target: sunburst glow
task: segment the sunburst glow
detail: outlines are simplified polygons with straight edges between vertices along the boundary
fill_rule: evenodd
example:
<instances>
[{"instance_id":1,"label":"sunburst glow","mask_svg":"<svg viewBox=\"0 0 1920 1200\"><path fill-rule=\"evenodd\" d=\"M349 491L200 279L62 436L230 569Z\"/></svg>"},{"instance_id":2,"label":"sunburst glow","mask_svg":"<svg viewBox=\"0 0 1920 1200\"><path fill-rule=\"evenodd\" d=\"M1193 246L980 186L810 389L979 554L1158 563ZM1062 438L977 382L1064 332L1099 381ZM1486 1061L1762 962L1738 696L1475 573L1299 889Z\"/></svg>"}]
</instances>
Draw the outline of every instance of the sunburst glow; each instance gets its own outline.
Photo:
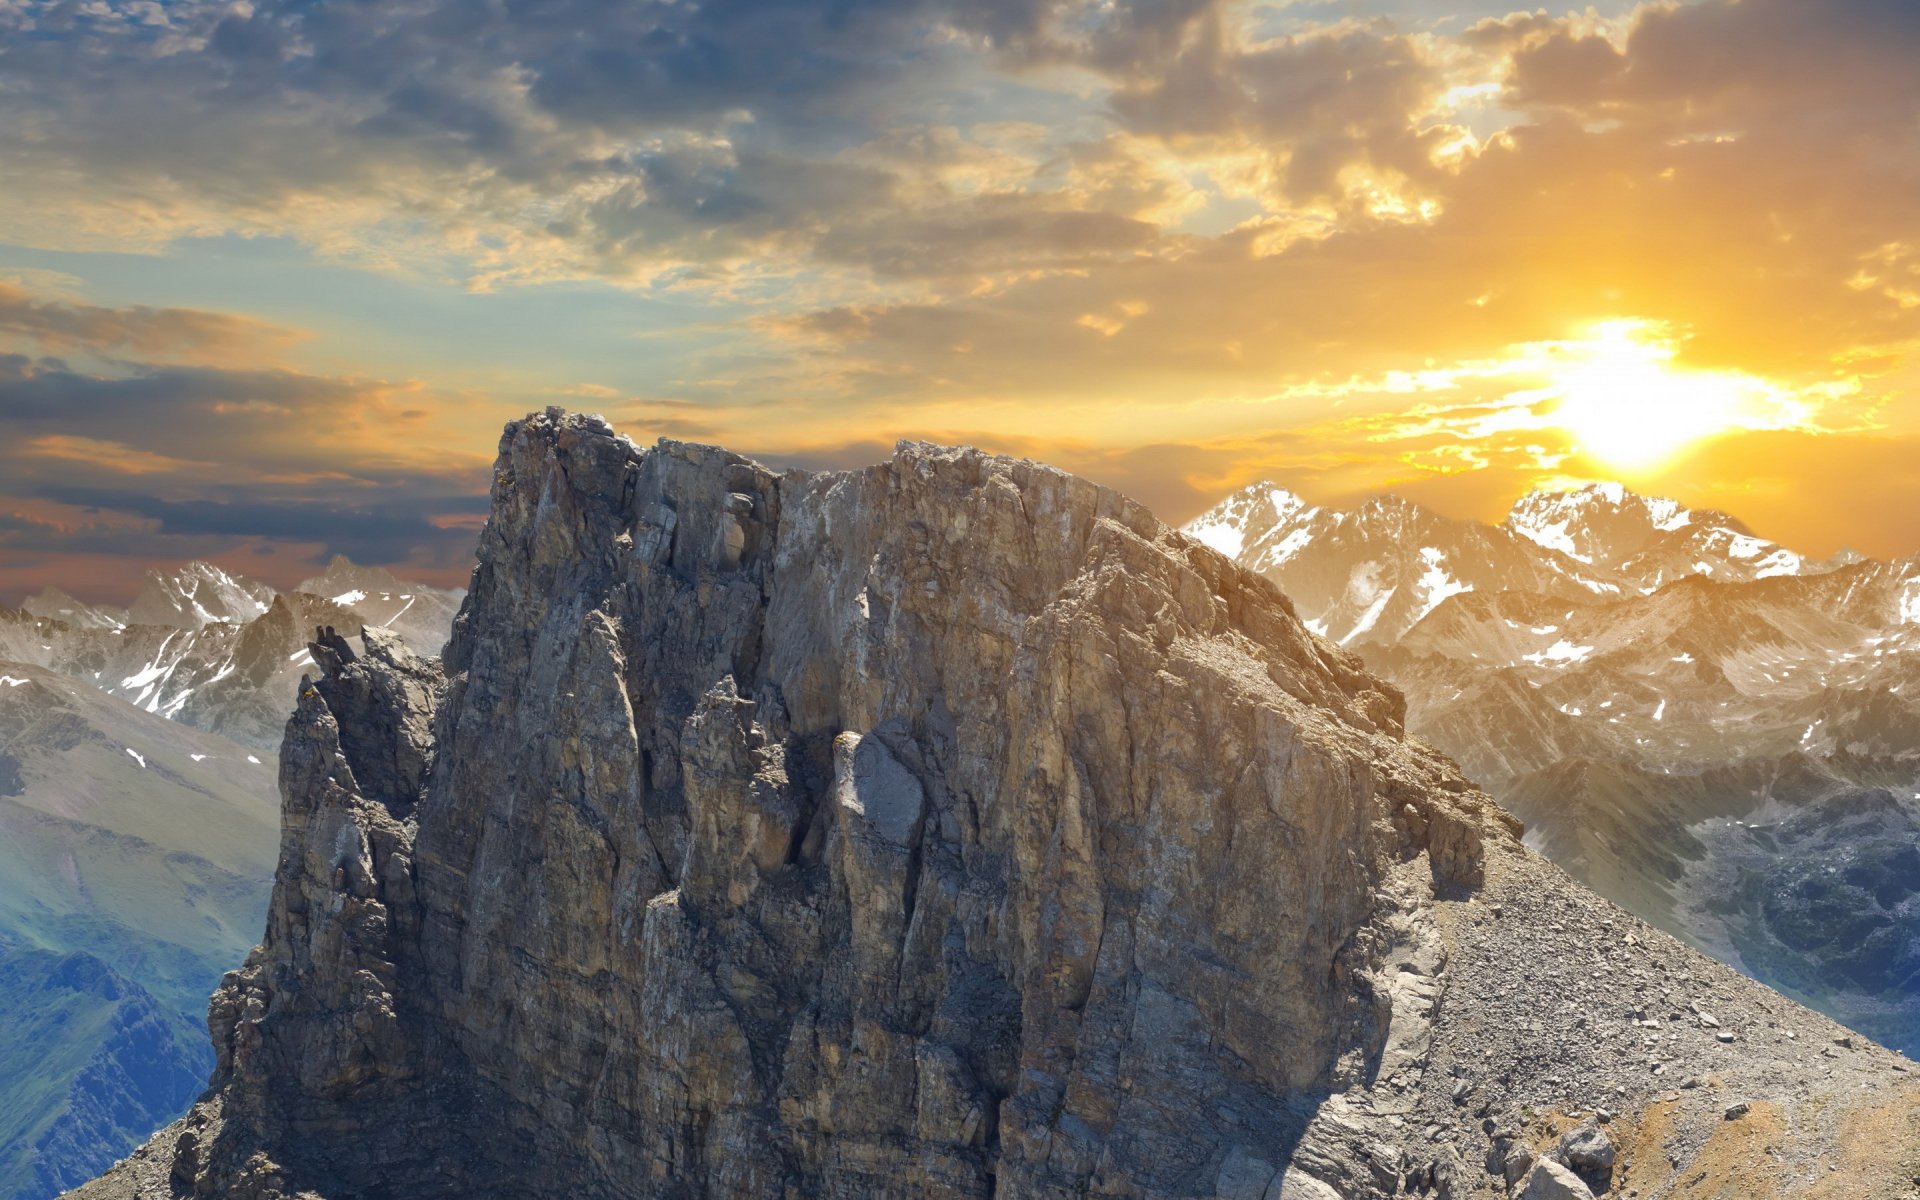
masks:
<instances>
[{"instance_id":1,"label":"sunburst glow","mask_svg":"<svg viewBox=\"0 0 1920 1200\"><path fill-rule=\"evenodd\" d=\"M1548 420L1571 435L1579 452L1621 472L1642 472L1659 467L1702 440L1735 430L1792 426L1809 418L1809 406L1782 386L1753 375L1735 371L1695 369L1676 365L1681 340L1662 324L1636 319L1616 319L1593 324L1578 338L1559 343L1546 369L1549 385L1545 392L1555 403Z\"/></svg>"}]
</instances>

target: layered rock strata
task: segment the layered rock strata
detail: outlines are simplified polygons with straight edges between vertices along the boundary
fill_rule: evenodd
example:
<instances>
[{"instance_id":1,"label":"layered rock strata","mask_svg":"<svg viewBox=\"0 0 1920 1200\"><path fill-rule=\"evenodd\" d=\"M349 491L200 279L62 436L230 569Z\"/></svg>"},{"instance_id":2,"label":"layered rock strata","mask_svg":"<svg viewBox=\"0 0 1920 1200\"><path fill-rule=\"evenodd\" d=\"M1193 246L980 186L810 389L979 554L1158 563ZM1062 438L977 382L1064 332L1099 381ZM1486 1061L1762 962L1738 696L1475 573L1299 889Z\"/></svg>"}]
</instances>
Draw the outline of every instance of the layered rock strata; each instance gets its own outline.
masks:
<instances>
[{"instance_id":1,"label":"layered rock strata","mask_svg":"<svg viewBox=\"0 0 1920 1200\"><path fill-rule=\"evenodd\" d=\"M1823 1185L1825 1155L1859 1152L1853 1196L1897 1185L1901 1162L1860 1149L1861 1083L1875 1084L1875 1131L1913 1110L1899 1059L1866 1044L1820 1062L1828 1026L1610 909L1520 849L1515 824L1439 755L1404 737L1400 696L1302 626L1277 590L1110 491L1028 462L914 444L864 472L783 475L719 449L665 442L643 451L596 419L548 411L507 428L472 586L441 663L370 629L359 650L322 632L282 750L283 849L265 941L214 997L217 1077L196 1110L82 1195L93 1197L1216 1197L1246 1200L1502 1193L1525 1146L1524 1189L1590 1170L1557 1150L1586 1109L1605 1103L1620 1155L1597 1185L1659 1194L1725 1145L1724 1092L1781 1107L1780 1161ZM1766 1008L1793 1037L1767 1048L1767 1068L1666 1018L1678 978L1734 1021ZM1661 1098L1697 1067L1712 1079Z\"/></svg>"}]
</instances>

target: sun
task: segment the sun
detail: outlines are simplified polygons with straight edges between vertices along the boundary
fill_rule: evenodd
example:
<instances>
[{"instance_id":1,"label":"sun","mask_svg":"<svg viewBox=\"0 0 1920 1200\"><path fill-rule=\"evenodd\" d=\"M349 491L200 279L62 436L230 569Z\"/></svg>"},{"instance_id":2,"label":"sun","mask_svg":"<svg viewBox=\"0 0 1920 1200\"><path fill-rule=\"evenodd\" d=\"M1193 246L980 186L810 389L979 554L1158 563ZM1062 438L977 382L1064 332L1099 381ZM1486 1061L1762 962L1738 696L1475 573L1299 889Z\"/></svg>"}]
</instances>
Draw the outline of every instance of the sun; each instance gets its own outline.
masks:
<instances>
[{"instance_id":1,"label":"sun","mask_svg":"<svg viewBox=\"0 0 1920 1200\"><path fill-rule=\"evenodd\" d=\"M1695 444L1719 434L1777 422L1784 404L1790 404L1784 389L1756 376L1736 371L1693 369L1674 365L1681 343L1664 325L1640 319L1613 319L1589 325L1580 337L1557 343L1545 370L1549 385L1543 393L1554 405L1546 419L1570 434L1579 452L1621 473L1646 473L1664 465Z\"/></svg>"}]
</instances>

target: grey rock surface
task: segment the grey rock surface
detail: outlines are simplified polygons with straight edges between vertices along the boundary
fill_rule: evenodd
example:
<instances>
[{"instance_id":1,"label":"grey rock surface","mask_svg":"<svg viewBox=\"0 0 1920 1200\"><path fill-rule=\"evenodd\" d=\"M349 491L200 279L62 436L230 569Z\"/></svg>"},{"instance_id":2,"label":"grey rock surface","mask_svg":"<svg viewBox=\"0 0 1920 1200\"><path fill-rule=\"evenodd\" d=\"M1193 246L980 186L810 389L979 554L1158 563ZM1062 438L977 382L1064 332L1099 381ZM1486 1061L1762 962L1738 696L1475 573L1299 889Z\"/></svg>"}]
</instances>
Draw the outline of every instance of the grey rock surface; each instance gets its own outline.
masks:
<instances>
[{"instance_id":1,"label":"grey rock surface","mask_svg":"<svg viewBox=\"0 0 1920 1200\"><path fill-rule=\"evenodd\" d=\"M1597 1120L1590 1119L1564 1135L1559 1143L1557 1159L1575 1170L1611 1171L1616 1155L1614 1147Z\"/></svg>"},{"instance_id":2,"label":"grey rock surface","mask_svg":"<svg viewBox=\"0 0 1920 1200\"><path fill-rule=\"evenodd\" d=\"M1897 1195L1898 1165L1852 1149L1912 1108L1899 1060L1869 1043L1828 1065L1815 1057L1835 1030L1586 894L1519 846L1516 825L1441 756L1404 736L1401 698L1301 625L1281 593L1112 492L1031 463L915 444L863 472L781 475L723 450L665 442L645 452L597 420L549 410L507 428L475 575L441 664L371 630L357 652L321 637L281 754L283 849L266 939L214 998L217 1077L195 1112L79 1195L87 1197L982 1197L1259 1198L1505 1195L1491 1132L1545 1148L1601 1097L1637 1139L1615 1168L1645 1196L1718 1162L1722 1085L1674 1095L1621 1052L1628 1006L1697 999L1731 1028L1807 1029L1806 1041L1759 1056L1674 1028L1651 1056L1824 1115L1779 1137L1777 1167L1824 1184L1828 1153L1846 1148L1853 1196Z\"/></svg>"},{"instance_id":3,"label":"grey rock surface","mask_svg":"<svg viewBox=\"0 0 1920 1200\"><path fill-rule=\"evenodd\" d=\"M1524 498L1500 527L1452 520L1389 496L1346 510L1318 509L1268 484L1242 490L1186 528L1279 584L1311 627L1353 649L1408 697L1408 730L1446 753L1527 826L1527 843L1600 894L1758 980L1894 1048L1920 1056L1920 636L1920 557L1884 562L1848 555L1817 563L1753 536L1733 518L1605 485Z\"/></svg>"},{"instance_id":4,"label":"grey rock surface","mask_svg":"<svg viewBox=\"0 0 1920 1200\"><path fill-rule=\"evenodd\" d=\"M1520 1200L1593 1200L1593 1193L1573 1171L1552 1160L1543 1160L1533 1169L1520 1191Z\"/></svg>"}]
</instances>

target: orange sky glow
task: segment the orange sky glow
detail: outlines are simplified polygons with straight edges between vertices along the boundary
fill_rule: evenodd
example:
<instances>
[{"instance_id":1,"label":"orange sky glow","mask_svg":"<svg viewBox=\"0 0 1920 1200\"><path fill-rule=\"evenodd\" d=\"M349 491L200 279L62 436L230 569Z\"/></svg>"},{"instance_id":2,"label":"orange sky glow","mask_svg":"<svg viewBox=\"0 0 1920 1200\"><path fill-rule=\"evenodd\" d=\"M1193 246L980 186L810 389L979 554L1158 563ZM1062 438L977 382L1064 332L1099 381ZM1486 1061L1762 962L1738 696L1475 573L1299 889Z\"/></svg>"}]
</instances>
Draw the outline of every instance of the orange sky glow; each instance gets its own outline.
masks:
<instances>
[{"instance_id":1,"label":"orange sky glow","mask_svg":"<svg viewBox=\"0 0 1920 1200\"><path fill-rule=\"evenodd\" d=\"M1450 515L1497 520L1521 493L1603 479L1737 515L1762 535L1818 557L1847 546L1886 558L1920 551L1920 10L1870 1L1700 0L1519 14L1495 4L1325 3L876 0L849 18L791 0L684 6L559 5L568 20L522 25L514 7L371 3L327 22L294 2L71 5L0 4L0 604L48 585L124 602L146 567L201 556L285 585L337 551L441 582L463 581L501 422L550 403L605 414L633 436L717 441L781 464L840 468L884 458L897 438L966 442L1049 461L1133 493L1176 522L1262 477L1329 504L1392 490Z\"/></svg>"}]
</instances>

